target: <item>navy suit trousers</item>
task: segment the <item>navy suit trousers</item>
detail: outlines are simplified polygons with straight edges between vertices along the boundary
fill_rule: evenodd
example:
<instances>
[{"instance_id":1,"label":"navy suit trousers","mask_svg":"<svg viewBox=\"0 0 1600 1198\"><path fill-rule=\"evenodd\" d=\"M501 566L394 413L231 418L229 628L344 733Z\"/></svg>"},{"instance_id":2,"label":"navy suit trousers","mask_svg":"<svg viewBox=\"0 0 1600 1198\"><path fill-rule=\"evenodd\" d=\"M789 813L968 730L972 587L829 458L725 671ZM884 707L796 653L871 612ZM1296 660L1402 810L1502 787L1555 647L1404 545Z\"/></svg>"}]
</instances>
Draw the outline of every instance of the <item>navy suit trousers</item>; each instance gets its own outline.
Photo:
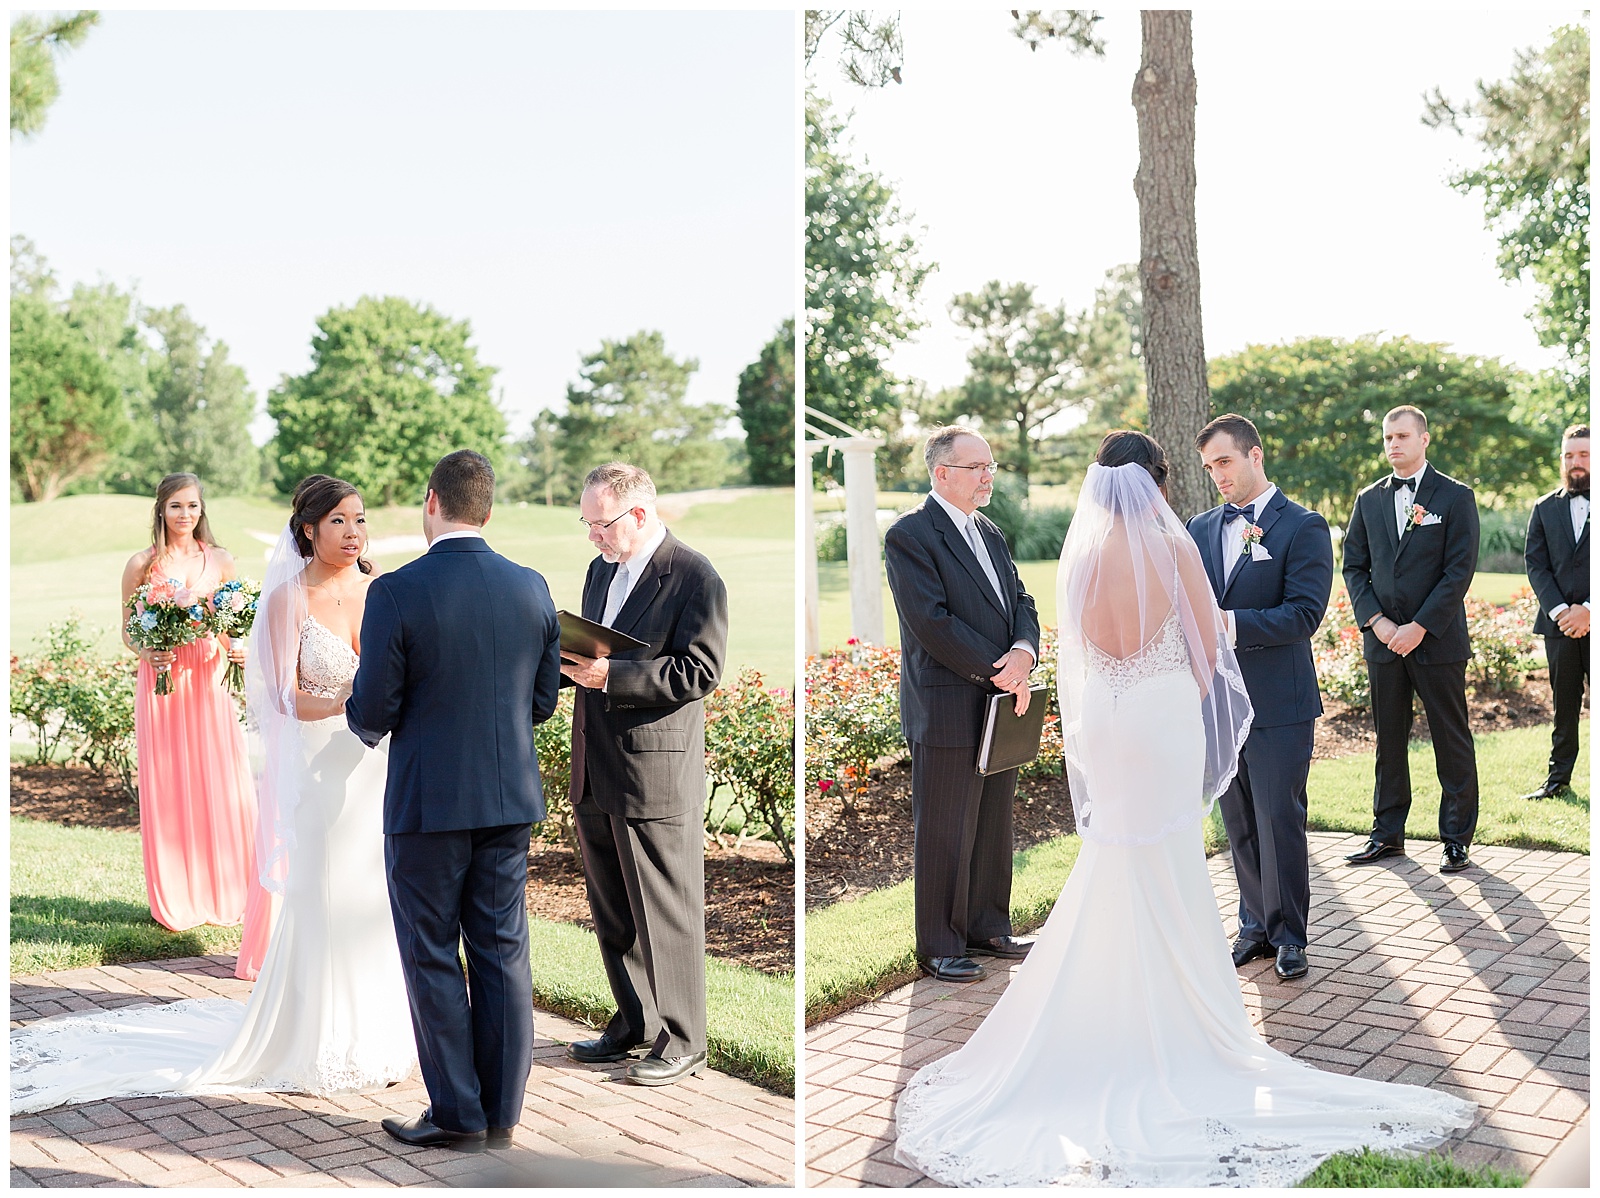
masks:
<instances>
[{"instance_id":1,"label":"navy suit trousers","mask_svg":"<svg viewBox=\"0 0 1600 1198\"><path fill-rule=\"evenodd\" d=\"M533 1044L532 997L528 923L525 903L530 825L525 823L488 828L386 835L385 851L391 902L423 1078L431 1100L431 1119L438 1127L465 1132L516 1126L520 1121ZM462 973L460 957L464 948L466 977Z\"/></svg>"},{"instance_id":2,"label":"navy suit trousers","mask_svg":"<svg viewBox=\"0 0 1600 1198\"><path fill-rule=\"evenodd\" d=\"M1240 892L1239 937L1278 946L1306 946L1310 894L1306 825L1308 804L1307 783L1313 747L1315 720L1251 730L1242 751L1237 775L1219 801Z\"/></svg>"}]
</instances>

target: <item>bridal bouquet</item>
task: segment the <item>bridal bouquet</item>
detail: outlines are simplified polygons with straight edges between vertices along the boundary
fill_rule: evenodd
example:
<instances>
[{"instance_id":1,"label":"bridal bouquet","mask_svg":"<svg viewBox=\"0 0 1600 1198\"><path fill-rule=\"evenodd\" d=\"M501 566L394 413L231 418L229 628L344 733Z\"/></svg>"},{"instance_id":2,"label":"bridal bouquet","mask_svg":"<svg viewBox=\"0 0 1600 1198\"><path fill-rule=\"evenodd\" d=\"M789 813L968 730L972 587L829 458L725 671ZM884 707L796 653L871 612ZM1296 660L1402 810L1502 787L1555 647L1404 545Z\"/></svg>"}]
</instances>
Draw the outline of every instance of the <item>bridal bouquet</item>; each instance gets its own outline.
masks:
<instances>
[{"instance_id":1,"label":"bridal bouquet","mask_svg":"<svg viewBox=\"0 0 1600 1198\"><path fill-rule=\"evenodd\" d=\"M262 586L253 580L245 578L235 578L224 582L216 588L207 603L210 613L208 623L210 632L227 636L238 647L242 649L253 626ZM222 682L233 694L244 693L244 670L241 664L230 660Z\"/></svg>"},{"instance_id":2,"label":"bridal bouquet","mask_svg":"<svg viewBox=\"0 0 1600 1198\"><path fill-rule=\"evenodd\" d=\"M130 613L126 626L129 639L135 647L157 651L170 651L209 634L202 599L180 581L168 578L146 583L137 590L127 603ZM169 695L172 690L170 666L157 671L155 695Z\"/></svg>"}]
</instances>

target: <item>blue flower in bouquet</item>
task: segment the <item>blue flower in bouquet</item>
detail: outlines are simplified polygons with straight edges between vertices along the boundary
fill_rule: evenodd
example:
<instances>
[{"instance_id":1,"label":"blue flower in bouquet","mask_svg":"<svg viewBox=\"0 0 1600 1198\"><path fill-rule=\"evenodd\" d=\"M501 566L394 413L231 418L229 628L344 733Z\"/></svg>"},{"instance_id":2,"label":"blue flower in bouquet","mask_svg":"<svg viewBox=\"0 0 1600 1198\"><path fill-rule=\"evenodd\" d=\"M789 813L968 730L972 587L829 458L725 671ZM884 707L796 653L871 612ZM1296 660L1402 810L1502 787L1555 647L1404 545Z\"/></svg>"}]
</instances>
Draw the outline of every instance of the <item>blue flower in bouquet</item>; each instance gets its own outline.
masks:
<instances>
[{"instance_id":1,"label":"blue flower in bouquet","mask_svg":"<svg viewBox=\"0 0 1600 1198\"><path fill-rule=\"evenodd\" d=\"M154 629L158 622L158 616L154 611L146 610L138 619L140 626L147 631Z\"/></svg>"},{"instance_id":2,"label":"blue flower in bouquet","mask_svg":"<svg viewBox=\"0 0 1600 1198\"><path fill-rule=\"evenodd\" d=\"M201 606L197 604L189 607L188 612L192 619L198 621L203 618L204 612Z\"/></svg>"}]
</instances>

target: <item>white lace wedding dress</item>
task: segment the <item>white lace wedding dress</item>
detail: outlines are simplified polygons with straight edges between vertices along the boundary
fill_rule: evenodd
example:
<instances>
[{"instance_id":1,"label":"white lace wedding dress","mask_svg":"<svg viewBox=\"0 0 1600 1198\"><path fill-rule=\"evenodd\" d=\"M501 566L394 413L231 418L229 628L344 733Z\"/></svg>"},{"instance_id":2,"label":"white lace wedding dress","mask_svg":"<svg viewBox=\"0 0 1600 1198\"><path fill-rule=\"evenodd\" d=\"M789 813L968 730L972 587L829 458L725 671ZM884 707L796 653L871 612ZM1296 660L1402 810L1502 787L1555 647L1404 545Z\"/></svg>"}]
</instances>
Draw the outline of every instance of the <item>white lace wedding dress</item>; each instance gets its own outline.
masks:
<instances>
[{"instance_id":1,"label":"white lace wedding dress","mask_svg":"<svg viewBox=\"0 0 1600 1198\"><path fill-rule=\"evenodd\" d=\"M1195 802L1205 745L1198 688L1178 621L1171 616L1144 650L1126 660L1087 646L1082 744L1099 837L1087 840L1034 949L981 1026L964 1046L915 1074L897 1106L897 1159L942 1183L970 1186L1292 1186L1335 1152L1363 1147L1392 1150L1428 1146L1472 1119L1473 1104L1440 1092L1323 1072L1272 1049L1252 1026L1243 1002L1203 851L1201 810ZM1151 843L1121 834L1139 829L1166 831Z\"/></svg>"},{"instance_id":2,"label":"white lace wedding dress","mask_svg":"<svg viewBox=\"0 0 1600 1198\"><path fill-rule=\"evenodd\" d=\"M414 1038L387 892L381 819L386 769L386 754L365 748L340 716L299 725L304 757L294 818L293 856L262 969L246 1004L218 997L53 1017L11 1031L11 1114L118 1096L262 1091L328 1094L380 1088L409 1076L416 1063ZM359 658L340 638L309 616L300 626L299 668L302 689L329 698L354 675Z\"/></svg>"}]
</instances>

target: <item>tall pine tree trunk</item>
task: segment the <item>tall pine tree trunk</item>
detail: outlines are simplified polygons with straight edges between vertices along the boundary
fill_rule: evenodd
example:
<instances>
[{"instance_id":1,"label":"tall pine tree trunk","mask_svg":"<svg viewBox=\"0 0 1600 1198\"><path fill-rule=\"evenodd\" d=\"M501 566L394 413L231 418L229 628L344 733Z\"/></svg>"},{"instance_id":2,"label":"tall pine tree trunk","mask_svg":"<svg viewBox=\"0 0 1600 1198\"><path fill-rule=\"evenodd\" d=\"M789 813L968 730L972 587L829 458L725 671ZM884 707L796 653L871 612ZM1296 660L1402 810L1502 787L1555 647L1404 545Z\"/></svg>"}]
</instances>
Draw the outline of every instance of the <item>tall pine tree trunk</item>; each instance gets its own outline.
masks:
<instances>
[{"instance_id":1,"label":"tall pine tree trunk","mask_svg":"<svg viewBox=\"0 0 1600 1198\"><path fill-rule=\"evenodd\" d=\"M1140 160L1134 183L1140 211L1140 279L1144 314L1143 347L1152 435L1166 448L1171 468L1167 487L1173 508L1185 519L1213 504L1214 496L1193 447L1193 437L1211 417L1202 329L1195 207L1196 173L1194 156L1196 96L1189 11L1142 11L1142 60L1131 95L1137 118Z\"/></svg>"}]
</instances>

